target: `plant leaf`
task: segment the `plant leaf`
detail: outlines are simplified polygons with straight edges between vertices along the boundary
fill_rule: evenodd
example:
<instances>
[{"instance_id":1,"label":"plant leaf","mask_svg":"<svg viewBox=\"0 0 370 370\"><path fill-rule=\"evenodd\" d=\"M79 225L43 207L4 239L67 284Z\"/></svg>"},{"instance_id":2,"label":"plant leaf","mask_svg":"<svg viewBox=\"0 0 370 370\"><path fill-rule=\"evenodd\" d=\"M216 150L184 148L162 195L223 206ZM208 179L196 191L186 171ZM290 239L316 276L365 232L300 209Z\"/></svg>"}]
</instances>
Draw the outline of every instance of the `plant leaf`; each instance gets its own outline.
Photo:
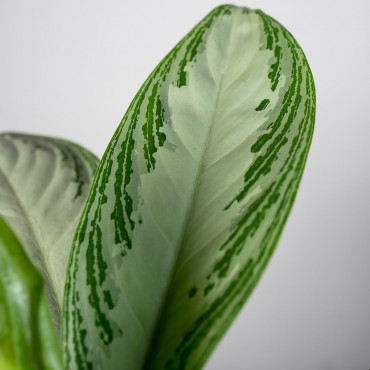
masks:
<instances>
[{"instance_id":1,"label":"plant leaf","mask_svg":"<svg viewBox=\"0 0 370 370\"><path fill-rule=\"evenodd\" d=\"M98 161L91 153L73 143L58 139L18 134L5 133L0 135L0 215L13 231L23 246L28 257L42 275L46 284L45 288L54 323L57 331L59 330L62 302L68 259L74 233L87 197Z\"/></svg>"},{"instance_id":2,"label":"plant leaf","mask_svg":"<svg viewBox=\"0 0 370 370\"><path fill-rule=\"evenodd\" d=\"M0 368L11 370L40 370L44 369L57 370L63 370L61 355L44 292L44 285L42 277L29 260L22 246L4 220L0 217L0 267L1 271L0 278Z\"/></svg>"},{"instance_id":3,"label":"plant leaf","mask_svg":"<svg viewBox=\"0 0 370 370\"><path fill-rule=\"evenodd\" d=\"M218 7L200 22L159 64L138 92L111 141L99 167L75 237L67 279L63 324L64 358L69 367L83 369L200 369L256 285L275 247L292 205L303 170L312 136L315 111L315 91L312 76L303 52L287 30L263 12L227 5Z\"/></svg>"}]
</instances>

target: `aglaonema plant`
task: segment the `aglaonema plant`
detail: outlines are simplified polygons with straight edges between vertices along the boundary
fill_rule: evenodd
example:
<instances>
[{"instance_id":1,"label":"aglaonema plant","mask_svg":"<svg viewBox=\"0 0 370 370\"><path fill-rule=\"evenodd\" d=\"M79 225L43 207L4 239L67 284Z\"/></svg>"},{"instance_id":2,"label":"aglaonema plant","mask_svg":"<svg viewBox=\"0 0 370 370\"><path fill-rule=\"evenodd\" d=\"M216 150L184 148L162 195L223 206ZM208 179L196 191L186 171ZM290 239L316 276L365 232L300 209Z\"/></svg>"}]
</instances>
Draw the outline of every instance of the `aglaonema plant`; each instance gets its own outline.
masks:
<instances>
[{"instance_id":1,"label":"aglaonema plant","mask_svg":"<svg viewBox=\"0 0 370 370\"><path fill-rule=\"evenodd\" d=\"M0 365L10 369L149 369L153 370L200 369L257 284L274 250L294 200L310 146L315 116L315 90L312 76L304 54L292 35L281 25L261 11L225 5L216 8L188 33L158 65L139 90L107 148L101 161L80 146L58 139L17 134L1 134L0 140Z\"/></svg>"}]
</instances>

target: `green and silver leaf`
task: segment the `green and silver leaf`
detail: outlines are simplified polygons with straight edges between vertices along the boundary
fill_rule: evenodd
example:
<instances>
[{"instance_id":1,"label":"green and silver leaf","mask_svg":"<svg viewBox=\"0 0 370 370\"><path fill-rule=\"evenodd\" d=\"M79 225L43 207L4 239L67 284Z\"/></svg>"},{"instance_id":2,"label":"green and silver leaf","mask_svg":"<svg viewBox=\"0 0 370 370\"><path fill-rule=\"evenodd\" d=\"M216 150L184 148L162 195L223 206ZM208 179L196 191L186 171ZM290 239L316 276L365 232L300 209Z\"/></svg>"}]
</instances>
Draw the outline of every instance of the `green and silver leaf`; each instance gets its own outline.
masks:
<instances>
[{"instance_id":1,"label":"green and silver leaf","mask_svg":"<svg viewBox=\"0 0 370 370\"><path fill-rule=\"evenodd\" d=\"M0 134L0 215L13 231L24 248L28 257L44 278L45 284L45 290L55 327L58 333L59 330L66 272L72 240L87 197L98 162L94 155L77 145L63 140L51 138L9 133Z\"/></svg>"},{"instance_id":2,"label":"green and silver leaf","mask_svg":"<svg viewBox=\"0 0 370 370\"><path fill-rule=\"evenodd\" d=\"M0 369L9 370L63 370L61 354L45 295L43 278L32 264L19 241L4 220L0 216L0 340Z\"/></svg>"},{"instance_id":3,"label":"green and silver leaf","mask_svg":"<svg viewBox=\"0 0 370 370\"><path fill-rule=\"evenodd\" d=\"M67 278L63 324L64 356L66 365L72 369L200 369L254 288L272 254L293 203L302 174L312 136L315 112L315 90L312 76L304 54L292 35L277 22L260 11L226 5L217 8L201 21L158 65L138 92L111 141L100 164L75 237Z\"/></svg>"}]
</instances>

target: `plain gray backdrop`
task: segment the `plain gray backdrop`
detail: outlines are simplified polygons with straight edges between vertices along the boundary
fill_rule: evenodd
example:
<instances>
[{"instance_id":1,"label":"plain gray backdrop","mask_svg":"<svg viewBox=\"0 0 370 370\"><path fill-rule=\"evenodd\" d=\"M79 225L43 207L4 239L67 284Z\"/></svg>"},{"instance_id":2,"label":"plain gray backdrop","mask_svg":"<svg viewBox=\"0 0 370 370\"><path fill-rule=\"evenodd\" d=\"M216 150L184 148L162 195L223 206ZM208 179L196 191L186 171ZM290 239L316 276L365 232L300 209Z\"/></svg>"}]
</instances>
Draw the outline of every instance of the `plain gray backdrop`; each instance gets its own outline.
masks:
<instances>
[{"instance_id":1,"label":"plain gray backdrop","mask_svg":"<svg viewBox=\"0 0 370 370\"><path fill-rule=\"evenodd\" d=\"M206 370L314 370L368 370L370 366L370 268L370 197L369 192L370 170L370 93L370 43L369 0L337 1L249 0L248 4L235 0L235 4L261 9L284 25L293 34L304 50L313 72L317 91L317 109L315 133L306 168L296 202L274 256L257 288L207 364ZM106 1L88 0L41 1L25 0L0 0L0 131L17 131L62 137L79 143L101 156L133 97L150 72L172 47L202 18L221 2L209 0Z\"/></svg>"}]
</instances>

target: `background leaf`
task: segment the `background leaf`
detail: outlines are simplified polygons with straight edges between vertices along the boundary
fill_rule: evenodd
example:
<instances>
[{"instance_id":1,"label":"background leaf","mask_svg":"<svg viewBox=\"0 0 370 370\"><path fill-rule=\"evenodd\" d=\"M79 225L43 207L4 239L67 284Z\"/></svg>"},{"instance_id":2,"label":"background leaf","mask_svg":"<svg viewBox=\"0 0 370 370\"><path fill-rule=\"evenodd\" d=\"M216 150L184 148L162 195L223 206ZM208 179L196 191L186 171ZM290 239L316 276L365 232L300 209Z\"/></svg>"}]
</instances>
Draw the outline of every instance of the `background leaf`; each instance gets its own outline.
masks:
<instances>
[{"instance_id":1,"label":"background leaf","mask_svg":"<svg viewBox=\"0 0 370 370\"><path fill-rule=\"evenodd\" d=\"M71 367L171 369L200 368L255 286L274 249L293 202L311 141L315 110L315 96L312 76L303 53L294 39L281 25L261 12L230 6L221 6L213 11L192 30L156 68L135 97L104 155L77 231L67 280L63 334L66 363Z\"/></svg>"},{"instance_id":2,"label":"background leaf","mask_svg":"<svg viewBox=\"0 0 370 370\"><path fill-rule=\"evenodd\" d=\"M26 135L5 133L0 135L0 215L13 231L23 246L28 257L41 273L46 284L45 288L55 327L58 330L60 324L61 308L68 259L74 233L92 181L98 162L95 156L77 145L63 140L51 138Z\"/></svg>"},{"instance_id":3,"label":"background leaf","mask_svg":"<svg viewBox=\"0 0 370 370\"><path fill-rule=\"evenodd\" d=\"M44 291L44 285L43 278L29 260L22 246L4 220L0 217L0 349L0 368L10 370L40 370L44 369L57 370L62 370L61 354Z\"/></svg>"}]
</instances>

